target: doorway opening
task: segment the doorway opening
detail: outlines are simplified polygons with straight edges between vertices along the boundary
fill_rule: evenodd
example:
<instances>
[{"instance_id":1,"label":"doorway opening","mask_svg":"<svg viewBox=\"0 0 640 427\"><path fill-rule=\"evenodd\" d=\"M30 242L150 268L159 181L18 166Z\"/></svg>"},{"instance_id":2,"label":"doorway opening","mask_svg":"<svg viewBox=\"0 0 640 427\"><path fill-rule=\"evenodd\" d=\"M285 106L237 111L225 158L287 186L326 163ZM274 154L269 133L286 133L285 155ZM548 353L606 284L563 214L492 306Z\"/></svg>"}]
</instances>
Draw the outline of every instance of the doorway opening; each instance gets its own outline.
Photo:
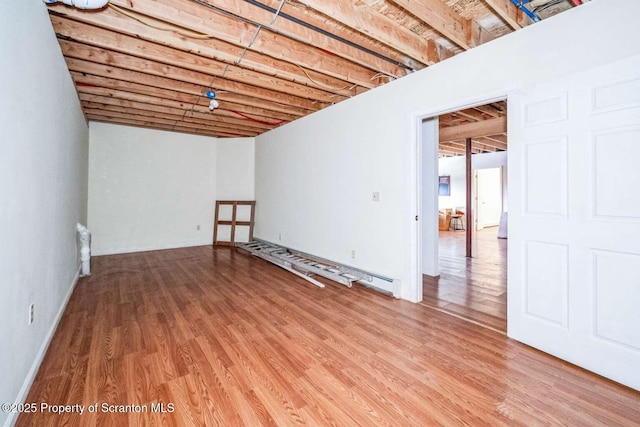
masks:
<instances>
[{"instance_id":1,"label":"doorway opening","mask_svg":"<svg viewBox=\"0 0 640 427\"><path fill-rule=\"evenodd\" d=\"M423 297L422 304L506 334L507 304L507 234L506 230L507 206L507 131L506 127L507 105L506 99L466 108L438 116L438 186L437 205L439 276L423 275Z\"/></svg>"}]
</instances>

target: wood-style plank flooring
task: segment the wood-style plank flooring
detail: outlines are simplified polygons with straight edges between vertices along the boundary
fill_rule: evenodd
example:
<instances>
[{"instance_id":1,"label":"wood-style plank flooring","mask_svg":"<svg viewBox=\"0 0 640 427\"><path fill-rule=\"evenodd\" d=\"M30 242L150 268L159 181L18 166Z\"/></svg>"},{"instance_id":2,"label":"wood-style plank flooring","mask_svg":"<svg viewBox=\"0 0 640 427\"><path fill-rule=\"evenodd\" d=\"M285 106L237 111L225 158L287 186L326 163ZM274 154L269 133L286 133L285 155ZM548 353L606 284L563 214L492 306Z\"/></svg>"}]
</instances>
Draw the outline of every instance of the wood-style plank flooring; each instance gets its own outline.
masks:
<instances>
[{"instance_id":1,"label":"wood-style plank flooring","mask_svg":"<svg viewBox=\"0 0 640 427\"><path fill-rule=\"evenodd\" d=\"M497 239L497 226L481 230L474 235L476 246L473 258L465 258L465 231L440 231L439 244L440 277L423 276L423 300L422 304L478 323L502 332L506 332L507 298L507 239Z\"/></svg>"},{"instance_id":2,"label":"wood-style plank flooring","mask_svg":"<svg viewBox=\"0 0 640 427\"><path fill-rule=\"evenodd\" d=\"M349 289L337 284L321 289L264 261L225 248L198 247L92 258L92 275L79 281L28 396L27 403L98 405L96 412L55 414L41 411L20 416L17 426L130 426L153 425L176 426L416 426L439 425L508 426L559 425L582 426L632 426L640 422L640 394L509 339L489 329L408 301L398 300L360 286ZM152 406L160 402L169 413L152 412Z\"/></svg>"}]
</instances>

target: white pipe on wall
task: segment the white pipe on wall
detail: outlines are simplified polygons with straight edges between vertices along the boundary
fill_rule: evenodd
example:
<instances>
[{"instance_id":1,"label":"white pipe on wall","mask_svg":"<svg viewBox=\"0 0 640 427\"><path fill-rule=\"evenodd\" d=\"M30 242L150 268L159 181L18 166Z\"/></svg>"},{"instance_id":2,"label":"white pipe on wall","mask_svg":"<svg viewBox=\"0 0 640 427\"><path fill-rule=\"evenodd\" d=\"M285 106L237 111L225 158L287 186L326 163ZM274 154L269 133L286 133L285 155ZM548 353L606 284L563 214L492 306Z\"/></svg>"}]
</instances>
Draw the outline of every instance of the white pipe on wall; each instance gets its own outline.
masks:
<instances>
[{"instance_id":1,"label":"white pipe on wall","mask_svg":"<svg viewBox=\"0 0 640 427\"><path fill-rule=\"evenodd\" d=\"M55 3L59 1L65 4L76 7L82 9L99 9L104 7L110 0L43 0L46 4L51 4Z\"/></svg>"},{"instance_id":2,"label":"white pipe on wall","mask_svg":"<svg viewBox=\"0 0 640 427\"><path fill-rule=\"evenodd\" d=\"M84 226L78 223L77 226L77 230L79 238L81 245L81 277L90 275L90 254L91 252L90 247L91 235L88 229Z\"/></svg>"}]
</instances>

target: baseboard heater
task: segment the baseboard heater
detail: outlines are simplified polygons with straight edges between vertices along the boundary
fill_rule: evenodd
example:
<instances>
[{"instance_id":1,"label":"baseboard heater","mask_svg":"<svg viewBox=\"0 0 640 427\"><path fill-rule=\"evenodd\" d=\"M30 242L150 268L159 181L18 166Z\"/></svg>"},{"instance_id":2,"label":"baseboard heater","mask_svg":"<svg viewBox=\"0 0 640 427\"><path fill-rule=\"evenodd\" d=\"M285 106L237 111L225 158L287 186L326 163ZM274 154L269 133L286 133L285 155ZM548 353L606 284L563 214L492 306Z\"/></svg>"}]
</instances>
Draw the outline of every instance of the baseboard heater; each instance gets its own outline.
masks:
<instances>
[{"instance_id":1,"label":"baseboard heater","mask_svg":"<svg viewBox=\"0 0 640 427\"><path fill-rule=\"evenodd\" d=\"M389 293L396 298L400 298L400 281L351 267L272 243L259 239L255 239L247 243L237 243L236 247L253 255L266 260L322 288L326 286L311 276L317 275L344 285L350 288L356 282L375 289Z\"/></svg>"}]
</instances>

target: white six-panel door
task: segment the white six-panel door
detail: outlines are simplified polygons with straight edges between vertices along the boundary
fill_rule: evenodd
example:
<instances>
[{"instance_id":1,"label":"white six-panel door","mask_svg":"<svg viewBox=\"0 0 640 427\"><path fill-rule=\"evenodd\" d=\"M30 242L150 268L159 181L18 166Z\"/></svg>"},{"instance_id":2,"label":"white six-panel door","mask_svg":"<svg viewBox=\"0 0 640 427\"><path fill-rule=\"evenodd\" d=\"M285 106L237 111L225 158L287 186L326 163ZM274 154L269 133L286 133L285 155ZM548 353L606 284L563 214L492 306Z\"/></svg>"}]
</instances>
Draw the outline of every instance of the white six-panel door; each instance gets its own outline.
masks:
<instances>
[{"instance_id":1,"label":"white six-panel door","mask_svg":"<svg viewBox=\"0 0 640 427\"><path fill-rule=\"evenodd\" d=\"M509 163L508 336L636 389L640 389L640 56L600 68L576 73L560 80L521 89L509 96Z\"/></svg>"}]
</instances>

